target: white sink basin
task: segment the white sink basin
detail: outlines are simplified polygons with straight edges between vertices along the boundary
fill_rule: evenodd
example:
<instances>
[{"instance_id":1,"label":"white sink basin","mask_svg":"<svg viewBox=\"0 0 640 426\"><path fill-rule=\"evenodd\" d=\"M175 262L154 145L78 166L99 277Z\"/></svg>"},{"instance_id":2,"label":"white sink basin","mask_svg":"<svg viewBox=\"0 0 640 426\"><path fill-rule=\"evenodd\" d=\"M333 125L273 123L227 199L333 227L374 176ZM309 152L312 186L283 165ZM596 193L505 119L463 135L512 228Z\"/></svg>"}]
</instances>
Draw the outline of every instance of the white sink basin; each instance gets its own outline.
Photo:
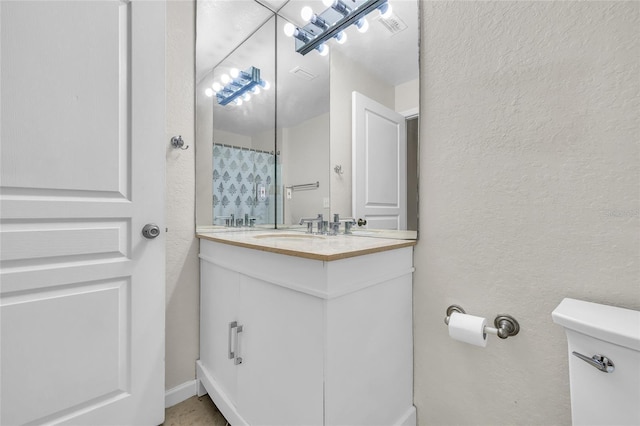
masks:
<instances>
[{"instance_id":1,"label":"white sink basin","mask_svg":"<svg viewBox=\"0 0 640 426\"><path fill-rule=\"evenodd\" d=\"M353 235L367 235L378 234L381 232L378 230L353 230L351 231Z\"/></svg>"},{"instance_id":2,"label":"white sink basin","mask_svg":"<svg viewBox=\"0 0 640 426\"><path fill-rule=\"evenodd\" d=\"M252 236L256 239L273 240L280 240L299 241L319 239L325 239L325 237L320 235L307 234L299 233L274 233L270 234L263 234Z\"/></svg>"}]
</instances>

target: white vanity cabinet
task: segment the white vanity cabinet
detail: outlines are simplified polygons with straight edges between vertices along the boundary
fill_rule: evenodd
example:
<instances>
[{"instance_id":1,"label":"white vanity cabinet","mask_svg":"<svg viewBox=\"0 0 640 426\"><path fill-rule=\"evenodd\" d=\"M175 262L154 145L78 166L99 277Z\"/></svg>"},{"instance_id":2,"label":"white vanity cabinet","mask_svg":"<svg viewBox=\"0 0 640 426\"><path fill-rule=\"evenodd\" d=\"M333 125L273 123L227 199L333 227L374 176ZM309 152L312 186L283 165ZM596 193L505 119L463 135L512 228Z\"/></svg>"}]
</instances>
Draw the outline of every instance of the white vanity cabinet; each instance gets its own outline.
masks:
<instances>
[{"instance_id":1,"label":"white vanity cabinet","mask_svg":"<svg viewBox=\"0 0 640 426\"><path fill-rule=\"evenodd\" d=\"M319 299L256 279L203 260L201 264L202 281L201 294L201 344L200 367L210 375L211 381L218 389L212 396L216 393L228 400L234 407L234 412L227 417L231 423L266 424L322 424L322 303ZM234 421L234 417L240 417L245 421Z\"/></svg>"},{"instance_id":2,"label":"white vanity cabinet","mask_svg":"<svg viewBox=\"0 0 640 426\"><path fill-rule=\"evenodd\" d=\"M408 247L333 261L326 261L274 253L201 239L201 290L200 359L197 363L197 376L200 383L200 394L208 393L231 425L328 425L415 424L415 410L412 404L412 248Z\"/></svg>"}]
</instances>

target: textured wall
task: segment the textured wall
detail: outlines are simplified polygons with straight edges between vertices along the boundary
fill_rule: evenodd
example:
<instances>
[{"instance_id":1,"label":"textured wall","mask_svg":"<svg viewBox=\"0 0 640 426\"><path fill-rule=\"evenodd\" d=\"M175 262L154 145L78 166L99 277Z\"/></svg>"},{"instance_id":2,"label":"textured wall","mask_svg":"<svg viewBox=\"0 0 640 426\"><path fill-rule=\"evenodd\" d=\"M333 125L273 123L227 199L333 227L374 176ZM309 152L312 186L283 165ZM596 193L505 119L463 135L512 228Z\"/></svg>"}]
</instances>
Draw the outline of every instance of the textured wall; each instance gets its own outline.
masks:
<instances>
[{"instance_id":1,"label":"textured wall","mask_svg":"<svg viewBox=\"0 0 640 426\"><path fill-rule=\"evenodd\" d=\"M640 2L521 2L422 2L421 111L420 241L415 251L415 401L420 425L458 425L571 424L566 344L563 330L552 322L550 313L565 296L640 310L639 136ZM447 305L460 303L469 313L492 318L499 313L512 313L520 322L522 334L502 342L493 337L484 349L449 340L443 320Z\"/></svg>"},{"instance_id":2,"label":"textured wall","mask_svg":"<svg viewBox=\"0 0 640 426\"><path fill-rule=\"evenodd\" d=\"M168 231L167 236L166 291L166 390L194 379L195 375L195 361L199 355L199 283L198 242L195 238L195 225L194 214L195 180L194 160L195 156L194 113L194 84L195 4L193 0L167 1L166 78L167 153L166 158L166 214ZM176 150L169 145L170 137L181 134L186 143L190 146L188 150Z\"/></svg>"}]
</instances>

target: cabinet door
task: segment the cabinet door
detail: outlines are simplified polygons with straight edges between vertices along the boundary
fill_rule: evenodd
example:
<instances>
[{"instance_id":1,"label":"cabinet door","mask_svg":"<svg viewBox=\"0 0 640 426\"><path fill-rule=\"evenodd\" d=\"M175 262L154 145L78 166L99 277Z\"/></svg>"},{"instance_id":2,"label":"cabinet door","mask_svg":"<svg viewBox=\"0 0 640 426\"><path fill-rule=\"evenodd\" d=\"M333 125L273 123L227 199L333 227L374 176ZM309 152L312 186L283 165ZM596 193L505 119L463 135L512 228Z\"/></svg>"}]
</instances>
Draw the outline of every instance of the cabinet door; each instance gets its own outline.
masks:
<instances>
[{"instance_id":1,"label":"cabinet door","mask_svg":"<svg viewBox=\"0 0 640 426\"><path fill-rule=\"evenodd\" d=\"M394 425L411 410L413 400L412 293L412 276L408 274L328 301L327 312L327 340L325 372L326 406L325 419L326 425Z\"/></svg>"},{"instance_id":2,"label":"cabinet door","mask_svg":"<svg viewBox=\"0 0 640 426\"><path fill-rule=\"evenodd\" d=\"M243 331L240 336L243 362L238 367L238 407L249 424L264 425L320 425L323 421L323 352L324 333L323 322L324 300L241 275L241 297L240 315Z\"/></svg>"},{"instance_id":3,"label":"cabinet door","mask_svg":"<svg viewBox=\"0 0 640 426\"><path fill-rule=\"evenodd\" d=\"M200 336L200 361L213 377L222 392L235 404L237 400L237 370L233 359L229 359L230 346L233 346L233 342L229 342L230 333L229 326L232 321L239 321L238 310L240 274L201 260L201 313Z\"/></svg>"}]
</instances>

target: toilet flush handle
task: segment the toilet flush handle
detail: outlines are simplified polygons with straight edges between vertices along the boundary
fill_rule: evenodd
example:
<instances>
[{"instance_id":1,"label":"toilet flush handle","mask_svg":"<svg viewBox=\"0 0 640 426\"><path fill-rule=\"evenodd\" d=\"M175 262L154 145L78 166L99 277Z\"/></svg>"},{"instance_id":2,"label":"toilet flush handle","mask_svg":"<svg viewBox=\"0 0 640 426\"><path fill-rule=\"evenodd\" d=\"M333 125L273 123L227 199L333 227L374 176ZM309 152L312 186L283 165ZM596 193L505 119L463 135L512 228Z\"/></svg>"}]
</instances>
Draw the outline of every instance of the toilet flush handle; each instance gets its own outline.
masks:
<instances>
[{"instance_id":1,"label":"toilet flush handle","mask_svg":"<svg viewBox=\"0 0 640 426\"><path fill-rule=\"evenodd\" d=\"M612 373L615 369L613 362L605 356L601 355L593 355L592 358L573 351L572 354L591 365L601 371L607 373Z\"/></svg>"}]
</instances>

